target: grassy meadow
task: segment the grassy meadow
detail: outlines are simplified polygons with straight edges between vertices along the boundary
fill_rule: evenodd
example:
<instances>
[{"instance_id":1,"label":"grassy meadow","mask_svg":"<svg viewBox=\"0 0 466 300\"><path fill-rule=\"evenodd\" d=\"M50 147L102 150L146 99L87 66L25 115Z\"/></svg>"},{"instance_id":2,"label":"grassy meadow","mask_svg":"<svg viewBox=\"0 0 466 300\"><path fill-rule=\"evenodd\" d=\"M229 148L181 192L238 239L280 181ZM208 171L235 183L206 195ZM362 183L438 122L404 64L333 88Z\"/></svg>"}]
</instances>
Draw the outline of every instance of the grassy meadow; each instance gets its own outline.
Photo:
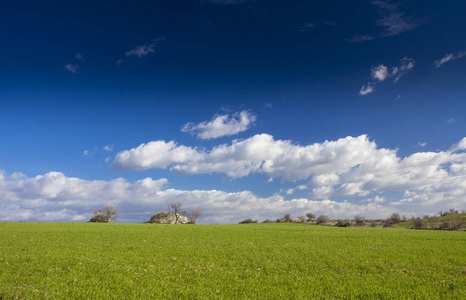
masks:
<instances>
[{"instance_id":1,"label":"grassy meadow","mask_svg":"<svg viewBox=\"0 0 466 300\"><path fill-rule=\"evenodd\" d=\"M0 226L0 299L466 299L466 232L371 228L345 228L289 223L226 225L113 224L91 223L24 223L2 222Z\"/></svg>"}]
</instances>

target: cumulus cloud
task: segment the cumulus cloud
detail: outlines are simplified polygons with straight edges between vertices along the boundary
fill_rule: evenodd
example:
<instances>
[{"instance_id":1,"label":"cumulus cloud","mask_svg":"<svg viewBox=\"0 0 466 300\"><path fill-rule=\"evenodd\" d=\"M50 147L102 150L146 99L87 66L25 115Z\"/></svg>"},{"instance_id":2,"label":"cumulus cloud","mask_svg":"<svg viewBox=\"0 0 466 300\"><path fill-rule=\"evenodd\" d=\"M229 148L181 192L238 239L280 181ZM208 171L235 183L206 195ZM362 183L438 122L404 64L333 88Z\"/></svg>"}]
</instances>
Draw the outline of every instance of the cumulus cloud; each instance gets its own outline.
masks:
<instances>
[{"instance_id":1,"label":"cumulus cloud","mask_svg":"<svg viewBox=\"0 0 466 300\"><path fill-rule=\"evenodd\" d=\"M103 150L106 152L112 152L113 150L114 145L112 144L108 145L107 145L103 147Z\"/></svg>"},{"instance_id":2,"label":"cumulus cloud","mask_svg":"<svg viewBox=\"0 0 466 300\"><path fill-rule=\"evenodd\" d=\"M321 201L315 201L303 198L287 200L279 195L263 198L259 197L248 191L230 193L214 190L192 190L188 191L164 188L168 183L166 179L155 180L147 178L131 183L121 178L108 181L90 181L69 177L59 172L53 172L29 178L19 172L6 177L3 171L0 175L0 221L87 221L91 217L92 209L107 204L114 205L120 209L121 221L126 222L140 222L147 221L152 214L166 210L166 204L183 198L183 203L186 208L200 208L204 213L201 223L235 223L247 217L262 218L276 218L286 213L301 214L308 209L316 213L326 213L336 217L351 214L381 215L386 214L381 206L373 205L356 205L345 202L339 202L327 200Z\"/></svg>"},{"instance_id":3,"label":"cumulus cloud","mask_svg":"<svg viewBox=\"0 0 466 300\"><path fill-rule=\"evenodd\" d=\"M153 141L146 144L142 144L136 148L130 150L126 150L118 153L112 162L110 168L112 170L133 170L164 169L175 163L183 163L194 159L198 159L203 155L194 148L183 146L179 146L173 141L166 142L164 141Z\"/></svg>"},{"instance_id":4,"label":"cumulus cloud","mask_svg":"<svg viewBox=\"0 0 466 300\"><path fill-rule=\"evenodd\" d=\"M455 54L447 54L443 57L442 58L435 61L434 61L433 65L437 68L448 62L450 62L463 57L466 55L466 51L462 51Z\"/></svg>"},{"instance_id":5,"label":"cumulus cloud","mask_svg":"<svg viewBox=\"0 0 466 300\"><path fill-rule=\"evenodd\" d=\"M394 78L393 81L395 83L403 76L412 70L415 66L415 61L411 58L405 57L400 60L398 65L391 67L391 70L383 64L371 68L371 76L373 80L369 82L365 85L361 87L359 94L363 96L371 93L375 91L375 86L380 82L382 82L389 78Z\"/></svg>"},{"instance_id":6,"label":"cumulus cloud","mask_svg":"<svg viewBox=\"0 0 466 300\"><path fill-rule=\"evenodd\" d=\"M389 36L395 36L400 34L404 32L412 30L418 27L422 22L422 21L418 19L414 19L410 17L405 17L405 13L398 10L398 5L388 1L377 0L370 2L377 7L381 18L376 21L376 25L384 28L384 30L381 34L382 37Z\"/></svg>"},{"instance_id":7,"label":"cumulus cloud","mask_svg":"<svg viewBox=\"0 0 466 300\"><path fill-rule=\"evenodd\" d=\"M298 145L288 140L276 140L269 134L260 134L244 140L235 140L229 145L225 144L214 147L211 151L200 152L195 149L172 145L166 153L175 150L184 153L175 159L170 155L146 155L153 152L145 149L145 144L133 149L118 154L113 163L116 168L123 166L126 170L141 170L153 167L166 168L170 166L171 170L184 175L223 173L232 178L239 178L254 174L263 174L270 178L281 178L286 181L310 180L306 185L301 184L295 189L288 190L286 194L291 194L296 190L309 189L311 199L324 199L335 196L364 196L374 193L410 191L417 192L425 190L435 191L444 188L461 189L457 184L466 182L466 172L460 167L466 165L466 138L451 147L447 152L419 152L404 158L398 157L396 150L380 148L365 135L344 138L334 141L328 141L305 146ZM128 164L123 164L121 157L131 157Z\"/></svg>"},{"instance_id":8,"label":"cumulus cloud","mask_svg":"<svg viewBox=\"0 0 466 300\"><path fill-rule=\"evenodd\" d=\"M80 67L77 65L72 64L68 64L63 67L68 71L73 74L78 73L79 73Z\"/></svg>"},{"instance_id":9,"label":"cumulus cloud","mask_svg":"<svg viewBox=\"0 0 466 300\"><path fill-rule=\"evenodd\" d=\"M189 132L193 134L196 134L199 139L209 139L221 137L234 135L247 130L253 125L257 117L249 111L245 110L238 113L236 113L230 116L229 114L221 115L215 115L210 122L205 121L198 124L189 123L185 124L181 131L184 132Z\"/></svg>"},{"instance_id":10,"label":"cumulus cloud","mask_svg":"<svg viewBox=\"0 0 466 300\"><path fill-rule=\"evenodd\" d=\"M429 174L425 176L419 173L409 174L417 184L425 188L408 188L400 197L386 196L381 192L369 197L362 197L360 202L336 201L326 198L321 200L311 197L286 199L283 195L275 194L269 197L260 197L249 191L243 191L231 193L217 190L183 190L167 188L168 182L165 178L156 180L147 178L132 182L119 178L107 181L101 180L90 181L67 176L59 172L52 172L33 177L28 177L20 173L14 173L9 176L0 171L0 221L86 221L90 219L93 209L108 204L119 208L122 222L146 222L154 213L165 211L168 203L182 199L185 208L199 208L205 213L200 223L235 223L245 218L261 219L277 218L289 213L296 217L305 213L326 214L334 218L351 218L356 215L362 215L369 218L386 218L393 212L413 212L419 215L451 207L462 208L466 194L466 165L464 158L448 159L446 153L424 154L419 157L413 157L398 163L404 166L404 172L411 168L426 169ZM331 175L323 174L313 182L320 185L321 191L327 187L341 182L346 175L336 172ZM448 173L436 174L438 166L446 161L452 161ZM386 185L394 182L393 170L389 168ZM454 147L463 151L466 147L466 138ZM376 171L383 173L388 163L383 161ZM361 178L360 174L353 174L352 179ZM306 190L307 186L300 186L296 189ZM352 189L348 180L347 191ZM360 183L352 185L361 187ZM427 182L421 183L426 178ZM455 154L450 151L449 155Z\"/></svg>"}]
</instances>

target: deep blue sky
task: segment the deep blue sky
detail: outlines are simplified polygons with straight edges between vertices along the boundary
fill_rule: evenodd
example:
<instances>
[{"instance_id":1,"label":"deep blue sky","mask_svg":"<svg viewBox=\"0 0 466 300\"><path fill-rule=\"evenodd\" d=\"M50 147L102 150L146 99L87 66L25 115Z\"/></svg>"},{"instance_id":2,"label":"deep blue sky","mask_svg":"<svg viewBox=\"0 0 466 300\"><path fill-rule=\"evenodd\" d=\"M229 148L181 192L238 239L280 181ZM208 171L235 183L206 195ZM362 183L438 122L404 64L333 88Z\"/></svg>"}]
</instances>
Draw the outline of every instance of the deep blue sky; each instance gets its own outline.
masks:
<instances>
[{"instance_id":1,"label":"deep blue sky","mask_svg":"<svg viewBox=\"0 0 466 300\"><path fill-rule=\"evenodd\" d=\"M83 220L95 206L111 203L121 207L123 221L138 221L166 207L166 203L178 198L165 194L168 188L183 194L185 207L198 206L205 211L205 222L236 222L235 218L274 217L290 212L298 215L310 211L328 214L332 217L351 217L357 213L377 217L396 212L418 215L452 207L463 209L466 162L461 149L445 158L441 155L465 137L466 87L466 1L334 1L212 0L152 1L3 1L0 5L0 168L4 173L0 190L0 204L4 211L3 220ZM234 146L262 134L271 135L275 142L283 141L302 149L316 143L327 149L324 141L335 142L342 138L366 135L368 144L356 146L345 145L324 159L304 155L298 158L288 147L272 157L260 150L244 153L233 152ZM167 165L154 163L162 153L152 149L142 156L131 152L131 161L122 163L120 154L152 141L171 142L203 154L195 159L166 158ZM376 166L365 167L376 154L358 160L371 144L378 150L392 151L394 164L385 171L395 177L409 174L402 182L385 182ZM120 177L129 185L128 190L115 192L107 198L96 194L70 192L72 177L85 185L98 180L100 192ZM167 183L156 196L134 193L136 182L147 177L158 180L166 177ZM246 175L231 175L240 165L271 161L277 163L291 157L296 160L280 171L259 166ZM205 139L198 138L197 124L206 124L224 115L223 134ZM226 193L249 204L266 202L267 212L246 209L234 200L224 200ZM428 162L402 162L406 158L416 153L430 157L427 152L443 157ZM231 146L229 154L215 159L208 155L219 145ZM151 204L152 208L131 206L136 196ZM246 114L246 126L231 133L242 113ZM318 175L339 177L335 182L317 182ZM353 171L360 166L366 173L364 179L354 177ZM306 175L293 174L297 167L310 165ZM64 178L39 182L56 171ZM232 212L219 219L212 217L226 207ZM351 184L359 185L359 190L336 191ZM291 203L294 198L309 201L301 206ZM328 164L328 170L314 170L315 165ZM179 170L177 166L196 166L196 170ZM198 169L203 162L213 163L202 171ZM348 166L335 169L342 161L350 161ZM192 130L181 130L190 121ZM335 150L322 150L323 156ZM209 195L214 190L225 194ZM208 195L195 196L200 190ZM377 195L385 201L373 201ZM327 189L326 193L317 192L319 188ZM235 194L247 191L250 195Z\"/></svg>"}]
</instances>

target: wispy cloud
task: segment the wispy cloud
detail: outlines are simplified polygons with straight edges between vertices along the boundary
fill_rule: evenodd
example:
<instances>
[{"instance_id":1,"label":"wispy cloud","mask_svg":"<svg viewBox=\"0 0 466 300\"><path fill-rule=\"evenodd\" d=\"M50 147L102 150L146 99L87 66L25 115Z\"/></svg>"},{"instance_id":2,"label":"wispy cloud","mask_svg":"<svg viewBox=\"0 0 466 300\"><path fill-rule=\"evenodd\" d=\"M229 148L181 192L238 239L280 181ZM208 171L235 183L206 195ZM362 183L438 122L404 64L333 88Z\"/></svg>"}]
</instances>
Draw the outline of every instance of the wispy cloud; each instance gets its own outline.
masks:
<instances>
[{"instance_id":1,"label":"wispy cloud","mask_svg":"<svg viewBox=\"0 0 466 300\"><path fill-rule=\"evenodd\" d=\"M371 68L371 73L372 81L369 82L360 89L359 95L363 96L371 93L375 91L375 86L380 82L382 82L389 78L395 78L392 80L396 83L403 76L412 70L415 66L415 61L411 58L405 57L401 59L399 64L390 68L382 64Z\"/></svg>"},{"instance_id":2,"label":"wispy cloud","mask_svg":"<svg viewBox=\"0 0 466 300\"><path fill-rule=\"evenodd\" d=\"M351 38L345 40L354 43L362 42L367 41L373 40L376 38L370 35L356 35Z\"/></svg>"},{"instance_id":3,"label":"wispy cloud","mask_svg":"<svg viewBox=\"0 0 466 300\"><path fill-rule=\"evenodd\" d=\"M69 64L65 65L64 68L68 71L73 74L78 73L79 73L80 68L79 65Z\"/></svg>"},{"instance_id":4,"label":"wispy cloud","mask_svg":"<svg viewBox=\"0 0 466 300\"><path fill-rule=\"evenodd\" d=\"M382 18L376 21L376 25L379 26L384 27L384 30L381 34L382 37L389 36L395 36L407 31L413 30L422 24L422 20L416 19L409 17L405 17L405 13L398 10L398 4L395 4L388 0L379 0L370 2L374 5L378 7L378 11Z\"/></svg>"},{"instance_id":5,"label":"wispy cloud","mask_svg":"<svg viewBox=\"0 0 466 300\"><path fill-rule=\"evenodd\" d=\"M125 53L126 56L135 56L139 58L143 57L151 53L155 53L155 48L166 38L162 37L159 37L150 44L138 46L130 50ZM117 61L117 65L123 62L125 60L121 59Z\"/></svg>"},{"instance_id":6,"label":"wispy cloud","mask_svg":"<svg viewBox=\"0 0 466 300\"><path fill-rule=\"evenodd\" d=\"M374 87L370 84L372 83L368 83L367 85L362 86L359 92L359 95L363 96L371 93L374 92Z\"/></svg>"},{"instance_id":7,"label":"wispy cloud","mask_svg":"<svg viewBox=\"0 0 466 300\"><path fill-rule=\"evenodd\" d=\"M188 123L184 125L181 131L184 132L189 132L193 134L196 134L198 138L203 139L209 139L221 137L234 135L247 130L253 125L257 117L249 111L245 110L238 113L234 113L231 117L229 114L221 115L215 115L210 122L205 121L198 124Z\"/></svg>"},{"instance_id":8,"label":"wispy cloud","mask_svg":"<svg viewBox=\"0 0 466 300\"><path fill-rule=\"evenodd\" d=\"M112 152L113 150L114 145L112 144L108 145L107 145L103 147L103 150L107 152Z\"/></svg>"},{"instance_id":9,"label":"wispy cloud","mask_svg":"<svg viewBox=\"0 0 466 300\"><path fill-rule=\"evenodd\" d=\"M447 124L453 124L457 123L457 119L455 118L451 118L447 120L446 123Z\"/></svg>"},{"instance_id":10,"label":"wispy cloud","mask_svg":"<svg viewBox=\"0 0 466 300\"><path fill-rule=\"evenodd\" d=\"M423 147L427 146L427 143L425 142L418 142L418 145L421 147Z\"/></svg>"},{"instance_id":11,"label":"wispy cloud","mask_svg":"<svg viewBox=\"0 0 466 300\"><path fill-rule=\"evenodd\" d=\"M455 54L447 54L443 57L442 58L435 61L434 61L433 65L437 68L448 62L450 62L463 57L466 56L466 51L461 51Z\"/></svg>"}]
</instances>

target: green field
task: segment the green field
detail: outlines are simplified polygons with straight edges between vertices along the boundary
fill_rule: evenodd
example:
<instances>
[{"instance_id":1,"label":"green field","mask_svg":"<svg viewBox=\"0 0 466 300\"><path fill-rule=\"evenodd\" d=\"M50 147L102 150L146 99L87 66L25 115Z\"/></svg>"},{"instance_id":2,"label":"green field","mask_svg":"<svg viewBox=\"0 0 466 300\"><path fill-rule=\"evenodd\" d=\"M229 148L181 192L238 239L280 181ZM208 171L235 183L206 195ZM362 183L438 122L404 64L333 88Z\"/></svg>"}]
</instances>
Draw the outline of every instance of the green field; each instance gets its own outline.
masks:
<instances>
[{"instance_id":1,"label":"green field","mask_svg":"<svg viewBox=\"0 0 466 300\"><path fill-rule=\"evenodd\" d=\"M0 224L0 299L466 299L466 232L370 228L344 228L288 223L233 225L104 224L95 223L4 223Z\"/></svg>"}]
</instances>

